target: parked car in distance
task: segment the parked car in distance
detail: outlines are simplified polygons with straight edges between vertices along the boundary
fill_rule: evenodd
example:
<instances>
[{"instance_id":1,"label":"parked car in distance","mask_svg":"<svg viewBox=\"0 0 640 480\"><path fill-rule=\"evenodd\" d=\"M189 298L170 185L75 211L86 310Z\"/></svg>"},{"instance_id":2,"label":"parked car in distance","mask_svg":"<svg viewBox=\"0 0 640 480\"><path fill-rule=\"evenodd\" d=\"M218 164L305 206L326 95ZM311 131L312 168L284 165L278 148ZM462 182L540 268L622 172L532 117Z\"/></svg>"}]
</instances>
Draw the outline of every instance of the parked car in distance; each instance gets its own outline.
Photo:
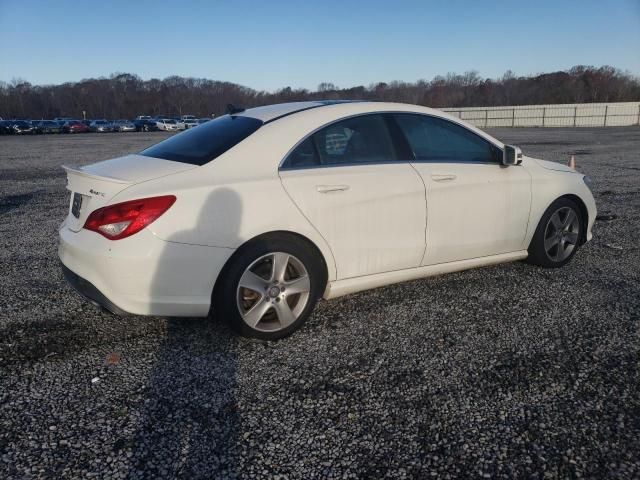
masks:
<instances>
[{"instance_id":1,"label":"parked car in distance","mask_svg":"<svg viewBox=\"0 0 640 480\"><path fill-rule=\"evenodd\" d=\"M34 134L38 133L36 128L31 122L24 120L15 120L11 122L11 128L14 134Z\"/></svg>"},{"instance_id":2,"label":"parked car in distance","mask_svg":"<svg viewBox=\"0 0 640 480\"><path fill-rule=\"evenodd\" d=\"M203 317L213 312L243 335L269 340L285 337L302 325L321 296L328 299L397 282L521 259L542 267L555 268L565 266L591 237L597 211L588 178L568 166L523 155L519 148L504 143L460 119L435 109L395 103L329 101L288 103L235 111L169 138L138 153L78 168L65 167L72 197L68 214L61 228L59 253L65 276L79 292L113 312L145 315ZM523 271L519 286L526 292L528 279Z\"/></svg>"},{"instance_id":3,"label":"parked car in distance","mask_svg":"<svg viewBox=\"0 0 640 480\"><path fill-rule=\"evenodd\" d=\"M178 122L178 126L180 130L184 130L195 127L199 124L198 123L196 119L183 119Z\"/></svg>"},{"instance_id":4,"label":"parked car in distance","mask_svg":"<svg viewBox=\"0 0 640 480\"><path fill-rule=\"evenodd\" d=\"M201 125L213 119L209 118L200 118L197 120L197 124L200 125Z\"/></svg>"},{"instance_id":5,"label":"parked car in distance","mask_svg":"<svg viewBox=\"0 0 640 480\"><path fill-rule=\"evenodd\" d=\"M140 115L136 117L135 120L151 120L152 118L151 116L145 115Z\"/></svg>"},{"instance_id":6,"label":"parked car in distance","mask_svg":"<svg viewBox=\"0 0 640 480\"><path fill-rule=\"evenodd\" d=\"M39 124L41 120L33 120L32 119L27 121L34 129L34 133L39 134L43 133L39 127Z\"/></svg>"},{"instance_id":7,"label":"parked car in distance","mask_svg":"<svg viewBox=\"0 0 640 480\"><path fill-rule=\"evenodd\" d=\"M78 120L71 120L65 122L62 127L62 133L86 133L90 132L89 127L82 122Z\"/></svg>"},{"instance_id":8,"label":"parked car in distance","mask_svg":"<svg viewBox=\"0 0 640 480\"><path fill-rule=\"evenodd\" d=\"M114 131L119 132L132 132L136 131L136 127L131 121L127 120L116 120L112 123Z\"/></svg>"},{"instance_id":9,"label":"parked car in distance","mask_svg":"<svg viewBox=\"0 0 640 480\"><path fill-rule=\"evenodd\" d=\"M159 131L157 124L155 120L145 119L137 119L132 122L138 132Z\"/></svg>"},{"instance_id":10,"label":"parked car in distance","mask_svg":"<svg viewBox=\"0 0 640 480\"><path fill-rule=\"evenodd\" d=\"M167 131L176 131L180 130L179 126L176 120L174 119L160 119L156 121L157 128L160 130Z\"/></svg>"},{"instance_id":11,"label":"parked car in distance","mask_svg":"<svg viewBox=\"0 0 640 480\"><path fill-rule=\"evenodd\" d=\"M112 123L106 120L102 119L103 120L93 120L89 126L90 130L97 133L104 133L113 132L114 128Z\"/></svg>"},{"instance_id":12,"label":"parked car in distance","mask_svg":"<svg viewBox=\"0 0 640 480\"><path fill-rule=\"evenodd\" d=\"M49 134L58 133L62 133L62 129L61 125L57 122L52 120L43 120L37 123L37 127L40 133Z\"/></svg>"},{"instance_id":13,"label":"parked car in distance","mask_svg":"<svg viewBox=\"0 0 640 480\"><path fill-rule=\"evenodd\" d=\"M180 118L180 120L197 120L197 117L193 115L182 115Z\"/></svg>"},{"instance_id":14,"label":"parked car in distance","mask_svg":"<svg viewBox=\"0 0 640 480\"><path fill-rule=\"evenodd\" d=\"M13 134L12 123L11 121L5 120L0 120L0 134L6 135L7 134Z\"/></svg>"}]
</instances>

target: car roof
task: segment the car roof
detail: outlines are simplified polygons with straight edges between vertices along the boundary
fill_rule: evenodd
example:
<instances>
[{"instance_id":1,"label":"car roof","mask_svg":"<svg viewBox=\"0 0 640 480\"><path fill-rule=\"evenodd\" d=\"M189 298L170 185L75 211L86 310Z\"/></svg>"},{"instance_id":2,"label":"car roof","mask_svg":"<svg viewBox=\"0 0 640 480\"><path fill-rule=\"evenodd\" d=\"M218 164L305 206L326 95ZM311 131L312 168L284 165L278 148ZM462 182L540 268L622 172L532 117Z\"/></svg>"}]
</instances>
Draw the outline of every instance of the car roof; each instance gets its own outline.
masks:
<instances>
[{"instance_id":1,"label":"car roof","mask_svg":"<svg viewBox=\"0 0 640 480\"><path fill-rule=\"evenodd\" d=\"M258 119L266 123L291 114L310 109L327 105L342 103L352 103L358 101L346 100L321 100L315 101L294 102L275 104L247 109L234 115L237 116L244 116Z\"/></svg>"},{"instance_id":2,"label":"car roof","mask_svg":"<svg viewBox=\"0 0 640 480\"><path fill-rule=\"evenodd\" d=\"M487 133L471 124L457 117L443 111L422 106L402 103L367 101L324 101L320 102L302 102L295 104L280 104L288 106L286 112L276 116L272 116L263 123L288 131L295 130L299 127L303 130L313 130L334 121L351 116L374 113L404 113L428 115L438 117L460 125L493 143L500 148L503 148L504 144ZM248 109L240 114L254 118L253 112L259 109L264 109L268 107L259 107L255 109Z\"/></svg>"}]
</instances>

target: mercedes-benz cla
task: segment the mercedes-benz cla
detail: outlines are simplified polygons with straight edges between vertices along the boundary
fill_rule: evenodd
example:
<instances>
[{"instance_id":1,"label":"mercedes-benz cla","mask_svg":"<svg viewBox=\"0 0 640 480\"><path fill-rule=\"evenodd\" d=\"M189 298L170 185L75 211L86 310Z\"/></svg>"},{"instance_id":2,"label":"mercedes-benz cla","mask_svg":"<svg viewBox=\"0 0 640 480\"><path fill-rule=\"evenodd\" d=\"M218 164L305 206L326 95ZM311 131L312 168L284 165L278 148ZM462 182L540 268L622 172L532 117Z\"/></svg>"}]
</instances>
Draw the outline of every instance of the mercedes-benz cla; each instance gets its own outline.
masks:
<instances>
[{"instance_id":1,"label":"mercedes-benz cla","mask_svg":"<svg viewBox=\"0 0 640 480\"><path fill-rule=\"evenodd\" d=\"M503 143L469 124L434 109L402 104L365 102L302 102L239 110L174 136L137 153L79 168L68 167L69 213L60 229L59 255L67 278L84 296L115 313L170 316L221 316L242 334L265 339L277 339L294 331L308 318L318 300L423 277L520 259L544 267L561 267L572 259L582 244L589 240L597 210L585 176L566 166L524 156L518 148Z\"/></svg>"}]
</instances>

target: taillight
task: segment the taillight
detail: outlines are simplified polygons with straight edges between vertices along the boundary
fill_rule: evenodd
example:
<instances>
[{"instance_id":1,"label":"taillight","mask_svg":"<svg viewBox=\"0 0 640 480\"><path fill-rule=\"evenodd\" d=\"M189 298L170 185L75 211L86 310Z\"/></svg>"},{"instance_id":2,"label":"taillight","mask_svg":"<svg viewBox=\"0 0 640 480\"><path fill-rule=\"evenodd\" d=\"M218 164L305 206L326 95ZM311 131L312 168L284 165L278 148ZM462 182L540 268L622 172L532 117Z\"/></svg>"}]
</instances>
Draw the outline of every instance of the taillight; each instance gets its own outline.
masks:
<instances>
[{"instance_id":1,"label":"taillight","mask_svg":"<svg viewBox=\"0 0 640 480\"><path fill-rule=\"evenodd\" d=\"M168 195L128 201L99 208L90 214L85 223L84 228L98 233L111 240L118 240L135 234L157 219L171 207L177 198L172 195Z\"/></svg>"}]
</instances>

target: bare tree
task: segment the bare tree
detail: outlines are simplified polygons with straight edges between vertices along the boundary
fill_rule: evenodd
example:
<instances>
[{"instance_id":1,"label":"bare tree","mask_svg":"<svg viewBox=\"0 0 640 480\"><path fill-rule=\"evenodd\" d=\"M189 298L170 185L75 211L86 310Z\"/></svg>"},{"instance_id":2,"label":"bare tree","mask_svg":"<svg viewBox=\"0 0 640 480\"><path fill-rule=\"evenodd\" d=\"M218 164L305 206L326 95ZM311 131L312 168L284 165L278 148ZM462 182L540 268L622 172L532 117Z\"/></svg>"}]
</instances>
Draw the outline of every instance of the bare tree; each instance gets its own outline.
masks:
<instances>
[{"instance_id":1,"label":"bare tree","mask_svg":"<svg viewBox=\"0 0 640 480\"><path fill-rule=\"evenodd\" d=\"M55 85L35 86L22 79L15 78L9 83L0 82L0 116L4 118L50 118L58 116L80 117L85 110L88 118L131 118L139 114L158 115L192 114L207 117L224 113L227 104L231 103L247 107L300 100L341 99L394 101L437 107L493 106L507 105L629 101L640 101L640 78L610 66L595 67L578 65L568 70L519 77L509 70L501 78L484 80L475 70L460 74L453 73L415 82L392 81L340 89L331 82L321 82L315 91L285 87L273 92L259 91L233 83L200 78L173 76L162 79L143 80L130 73L115 73L108 77L84 79L78 82Z\"/></svg>"}]
</instances>

